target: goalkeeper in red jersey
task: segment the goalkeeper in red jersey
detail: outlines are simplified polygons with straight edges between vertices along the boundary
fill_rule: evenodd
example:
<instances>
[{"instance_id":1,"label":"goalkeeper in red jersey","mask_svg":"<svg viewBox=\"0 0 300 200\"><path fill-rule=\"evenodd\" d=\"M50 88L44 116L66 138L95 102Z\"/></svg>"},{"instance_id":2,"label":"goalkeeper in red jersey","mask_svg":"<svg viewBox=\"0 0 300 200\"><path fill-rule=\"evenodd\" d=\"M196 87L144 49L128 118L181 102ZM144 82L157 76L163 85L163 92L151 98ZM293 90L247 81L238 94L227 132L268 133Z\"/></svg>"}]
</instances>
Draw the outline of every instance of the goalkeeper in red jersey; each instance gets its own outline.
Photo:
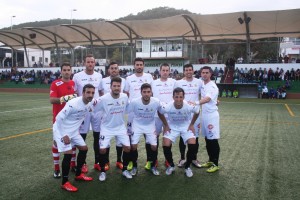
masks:
<instances>
[{"instance_id":1,"label":"goalkeeper in red jersey","mask_svg":"<svg viewBox=\"0 0 300 200\"><path fill-rule=\"evenodd\" d=\"M74 81L71 80L72 70L71 65L68 63L63 63L61 67L61 78L56 80L52 82L50 89L50 102L53 106L53 124L55 121L55 119L57 115L64 107L66 103L66 102L76 97L74 89ZM52 151L54 166L54 175L53 173L54 178L59 178L61 177L59 164L59 159L60 155L58 151L55 141L53 142ZM72 170L74 170L76 165L75 163L76 155L76 149L77 148L73 147L73 152L72 156L71 165Z\"/></svg>"}]
</instances>

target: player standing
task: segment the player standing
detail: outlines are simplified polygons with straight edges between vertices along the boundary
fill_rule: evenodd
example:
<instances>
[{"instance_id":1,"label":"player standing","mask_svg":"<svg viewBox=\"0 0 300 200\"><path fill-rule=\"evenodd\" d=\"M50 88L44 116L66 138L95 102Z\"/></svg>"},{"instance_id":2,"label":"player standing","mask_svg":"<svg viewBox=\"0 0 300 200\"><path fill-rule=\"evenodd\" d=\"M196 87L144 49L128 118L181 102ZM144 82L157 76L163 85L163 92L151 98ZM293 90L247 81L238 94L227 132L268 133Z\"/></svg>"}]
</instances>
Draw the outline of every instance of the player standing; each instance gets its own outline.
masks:
<instances>
[{"instance_id":1,"label":"player standing","mask_svg":"<svg viewBox=\"0 0 300 200\"><path fill-rule=\"evenodd\" d=\"M203 83L201 79L198 79L193 77L194 73L193 66L192 64L187 64L183 66L183 70L185 77L182 79L177 81L176 83L176 87L178 87L182 88L185 92L185 98L184 100L192 104L196 104L199 105L200 90L201 86ZM199 168L201 167L200 163L197 159L197 154L199 147L199 139L200 123L200 119L199 117L195 123L195 128L194 126L196 138L196 153L194 158L193 159L192 163L195 167ZM181 158L178 164L178 167L183 167L185 162L185 152L186 146L184 143L182 138L181 137L179 143L180 155L181 153Z\"/></svg>"},{"instance_id":2,"label":"player standing","mask_svg":"<svg viewBox=\"0 0 300 200\"><path fill-rule=\"evenodd\" d=\"M103 95L111 92L111 79L115 77L119 77L119 68L118 63L114 62L112 62L109 64L108 71L110 76L107 77L102 79L101 85L102 90L101 91L101 96ZM117 168L121 169L123 168L123 164L121 159L122 155L122 150L123 148L121 143L117 140L116 141L116 146L117 158L116 167L119 167ZM106 151L106 162L109 163L109 156L110 146ZM125 79L121 78L122 80L121 88L121 92L123 92L125 85Z\"/></svg>"},{"instance_id":3,"label":"player standing","mask_svg":"<svg viewBox=\"0 0 300 200\"><path fill-rule=\"evenodd\" d=\"M220 137L219 113L218 111L217 100L219 92L218 88L214 82L210 79L213 73L212 69L208 66L204 66L201 70L201 75L204 84L201 87L201 98L200 103L202 106L202 120L201 125L202 133L205 138L206 143L206 147L209 158L208 162L204 163L201 167L211 167L206 171L210 173L219 171L218 160L219 160L220 148L218 141Z\"/></svg>"},{"instance_id":4,"label":"player standing","mask_svg":"<svg viewBox=\"0 0 300 200\"><path fill-rule=\"evenodd\" d=\"M95 66L95 58L90 54L85 57L85 70L78 73L74 74L73 80L75 83L75 89L76 93L80 96L82 96L82 88L87 84L92 84L95 88L95 93L94 97L97 98L100 96L101 87L102 75L94 70ZM94 111L94 113L90 113L88 114L83 122L82 126L80 128L80 133L84 140L86 139L86 136L89 131L90 127L90 123L91 124L93 131L94 142L93 144L95 159L94 169L100 170L99 163L99 143L100 127L100 123L101 113L99 112L95 113ZM85 165L84 163L82 171L85 173L89 172L86 164Z\"/></svg>"},{"instance_id":5,"label":"player standing","mask_svg":"<svg viewBox=\"0 0 300 200\"><path fill-rule=\"evenodd\" d=\"M141 58L135 58L134 63L134 67L135 73L127 77L125 86L124 91L129 97L129 101L134 100L132 99L141 97L140 88L143 83L147 83L151 84L153 80L153 79L152 75L148 73L144 73L144 60ZM128 113L127 128L128 135L131 135L131 128L133 116L132 113ZM151 146L150 144L146 144L146 146L147 160L151 160L150 156ZM146 169L150 169L151 165L148 161L145 167Z\"/></svg>"},{"instance_id":6,"label":"player standing","mask_svg":"<svg viewBox=\"0 0 300 200\"><path fill-rule=\"evenodd\" d=\"M53 114L53 124L55 121L55 119L57 115L64 107L67 101L72 99L72 98L76 97L74 88L74 81L71 80L72 70L72 69L69 63L63 63L61 67L61 78L54 81L52 83L50 87L50 103L54 105L52 110ZM61 178L59 162L60 155L58 151L57 146L55 141L53 141L52 150L53 159L54 165L54 175L53 173L54 178ZM73 171L74 170L76 165L75 161L76 157L76 149L74 146L72 149L73 151L71 163L71 167Z\"/></svg>"},{"instance_id":7,"label":"player standing","mask_svg":"<svg viewBox=\"0 0 300 200\"><path fill-rule=\"evenodd\" d=\"M90 177L84 176L86 175L80 171L84 163L88 149L84 140L79 134L79 128L85 117L88 113L92 112L92 102L95 91L95 87L90 84L86 84L83 89L82 97L78 97L68 102L64 108L60 111L53 126L53 133L55 142L57 143L58 151L64 153L64 157L62 163L62 183L61 188L71 192L76 192L78 189L71 184L68 180L68 178L70 167L70 163L72 156L72 146L76 146L79 150L77 158L77 165L75 177L75 180L92 181L90 180L94 180Z\"/></svg>"},{"instance_id":8,"label":"player standing","mask_svg":"<svg viewBox=\"0 0 300 200\"><path fill-rule=\"evenodd\" d=\"M170 71L170 67L168 63L163 63L162 65L161 63L159 74L160 72L160 78L156 80L153 81L151 85L152 85L153 97L155 97L159 99L160 100L161 104L167 104L173 101L173 91L175 87L174 87L176 83L176 80L169 78ZM162 131L163 125L163 123L157 114L155 117L155 122L157 137L157 148L159 145L159 136ZM169 165L166 161L166 166L168 167Z\"/></svg>"},{"instance_id":9,"label":"player standing","mask_svg":"<svg viewBox=\"0 0 300 200\"><path fill-rule=\"evenodd\" d=\"M151 170L154 175L159 175L159 172L155 166L157 159L157 134L155 128L155 117L156 113L158 113L160 117L164 118L165 125L166 121L163 115L162 115L156 111L160 108L160 101L156 98L152 97L152 92L151 85L145 82L141 87L141 93L142 97L140 98L133 99L130 103L128 108L128 112L132 112L133 114L132 128L131 143L131 147L133 166L131 173L134 176L137 172L137 165L138 153L137 148L140 138L143 134L145 137L145 142L151 145L150 158L152 160L149 160L151 164Z\"/></svg>"},{"instance_id":10,"label":"player standing","mask_svg":"<svg viewBox=\"0 0 300 200\"><path fill-rule=\"evenodd\" d=\"M171 175L175 170L175 166L173 160L171 148L172 148L172 143L175 143L177 137L179 136L183 138L184 144L188 144L187 159L185 163L185 173L187 177L192 177L193 173L190 167L190 165L196 153L196 141L194 133L195 132L194 128L194 124L199 115L200 107L198 106L188 104L184 99L185 91L181 88L175 88L173 92L173 99L174 99L173 103L168 104L162 107L159 112L162 114L168 114L168 124L169 128L167 127L163 137L163 147L165 158L170 165L167 169L166 172L167 175ZM191 115L193 112L193 118Z\"/></svg>"},{"instance_id":11,"label":"player standing","mask_svg":"<svg viewBox=\"0 0 300 200\"><path fill-rule=\"evenodd\" d=\"M104 95L97 99L97 102L95 106L95 110L100 110L103 114L101 121L101 134L99 142L100 144L100 162L101 172L99 178L100 181L106 181L106 173L104 168L106 159L106 151L110 144L110 140L113 138L117 138L123 146L123 164L122 175L129 179L133 177L127 169L127 166L130 159L130 141L127 132L125 124L125 115L128 103L128 96L121 92L121 85L122 79L119 77L115 77L111 79L111 92Z\"/></svg>"}]
</instances>

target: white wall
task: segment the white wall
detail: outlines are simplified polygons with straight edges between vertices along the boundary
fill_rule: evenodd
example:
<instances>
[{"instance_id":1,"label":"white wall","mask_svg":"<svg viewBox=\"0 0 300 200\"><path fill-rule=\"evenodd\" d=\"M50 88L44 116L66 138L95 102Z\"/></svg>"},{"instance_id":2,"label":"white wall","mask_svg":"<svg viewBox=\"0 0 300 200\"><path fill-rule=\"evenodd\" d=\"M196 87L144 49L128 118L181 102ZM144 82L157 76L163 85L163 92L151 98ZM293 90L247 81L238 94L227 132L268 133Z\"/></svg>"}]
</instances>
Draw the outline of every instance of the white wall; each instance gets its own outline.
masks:
<instances>
[{"instance_id":1,"label":"white wall","mask_svg":"<svg viewBox=\"0 0 300 200\"><path fill-rule=\"evenodd\" d=\"M43 58L43 51L38 49L27 49L27 53L29 61L29 66L27 66L27 62L25 52L24 53L24 66L27 67L32 67L35 62L38 64L39 64L39 59L40 57ZM42 59L41 63L45 65L43 66L49 66L49 65L51 61L51 52L47 50L44 50L44 62ZM32 57L34 57L34 61L32 61ZM48 60L47 62L45 61Z\"/></svg>"}]
</instances>

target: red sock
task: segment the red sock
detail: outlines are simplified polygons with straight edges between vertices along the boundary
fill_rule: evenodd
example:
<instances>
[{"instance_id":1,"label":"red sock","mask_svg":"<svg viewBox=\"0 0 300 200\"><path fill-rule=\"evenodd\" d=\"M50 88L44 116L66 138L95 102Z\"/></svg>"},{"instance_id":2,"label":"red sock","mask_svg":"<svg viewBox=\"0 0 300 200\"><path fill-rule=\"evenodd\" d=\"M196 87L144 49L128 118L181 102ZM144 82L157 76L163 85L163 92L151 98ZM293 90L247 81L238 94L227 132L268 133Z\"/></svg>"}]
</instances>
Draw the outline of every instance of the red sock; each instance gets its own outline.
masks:
<instances>
[{"instance_id":1,"label":"red sock","mask_svg":"<svg viewBox=\"0 0 300 200\"><path fill-rule=\"evenodd\" d=\"M59 163L60 153L59 153L57 148L53 143L52 148L52 153L53 157L54 169L56 170L60 170Z\"/></svg>"},{"instance_id":2,"label":"red sock","mask_svg":"<svg viewBox=\"0 0 300 200\"><path fill-rule=\"evenodd\" d=\"M71 167L75 167L76 165L76 161L75 163L76 159L76 147L72 147L72 154L71 165L70 163Z\"/></svg>"}]
</instances>

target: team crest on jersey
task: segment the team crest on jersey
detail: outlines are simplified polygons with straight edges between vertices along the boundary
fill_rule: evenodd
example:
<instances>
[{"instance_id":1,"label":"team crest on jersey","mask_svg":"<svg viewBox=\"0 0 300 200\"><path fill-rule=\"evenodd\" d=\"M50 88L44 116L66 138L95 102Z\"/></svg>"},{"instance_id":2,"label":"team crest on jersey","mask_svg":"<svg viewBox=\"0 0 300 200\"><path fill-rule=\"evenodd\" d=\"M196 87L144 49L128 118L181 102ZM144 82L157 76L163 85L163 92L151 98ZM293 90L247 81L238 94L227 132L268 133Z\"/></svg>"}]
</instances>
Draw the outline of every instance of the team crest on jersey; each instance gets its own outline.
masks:
<instances>
[{"instance_id":1,"label":"team crest on jersey","mask_svg":"<svg viewBox=\"0 0 300 200\"><path fill-rule=\"evenodd\" d=\"M140 78L139 83L143 83L143 80L141 79Z\"/></svg>"},{"instance_id":2,"label":"team crest on jersey","mask_svg":"<svg viewBox=\"0 0 300 200\"><path fill-rule=\"evenodd\" d=\"M207 126L209 130L211 130L215 127L211 124L210 124Z\"/></svg>"},{"instance_id":3,"label":"team crest on jersey","mask_svg":"<svg viewBox=\"0 0 300 200\"><path fill-rule=\"evenodd\" d=\"M121 104L118 102L116 102L116 105L119 106Z\"/></svg>"},{"instance_id":4,"label":"team crest on jersey","mask_svg":"<svg viewBox=\"0 0 300 200\"><path fill-rule=\"evenodd\" d=\"M100 140L104 140L105 138L105 136L101 135L100 136Z\"/></svg>"},{"instance_id":5,"label":"team crest on jersey","mask_svg":"<svg viewBox=\"0 0 300 200\"><path fill-rule=\"evenodd\" d=\"M55 83L57 87L58 86L59 86L63 84L63 81L59 81Z\"/></svg>"},{"instance_id":6,"label":"team crest on jersey","mask_svg":"<svg viewBox=\"0 0 300 200\"><path fill-rule=\"evenodd\" d=\"M122 105L126 104L124 103L126 102L122 101Z\"/></svg>"}]
</instances>

